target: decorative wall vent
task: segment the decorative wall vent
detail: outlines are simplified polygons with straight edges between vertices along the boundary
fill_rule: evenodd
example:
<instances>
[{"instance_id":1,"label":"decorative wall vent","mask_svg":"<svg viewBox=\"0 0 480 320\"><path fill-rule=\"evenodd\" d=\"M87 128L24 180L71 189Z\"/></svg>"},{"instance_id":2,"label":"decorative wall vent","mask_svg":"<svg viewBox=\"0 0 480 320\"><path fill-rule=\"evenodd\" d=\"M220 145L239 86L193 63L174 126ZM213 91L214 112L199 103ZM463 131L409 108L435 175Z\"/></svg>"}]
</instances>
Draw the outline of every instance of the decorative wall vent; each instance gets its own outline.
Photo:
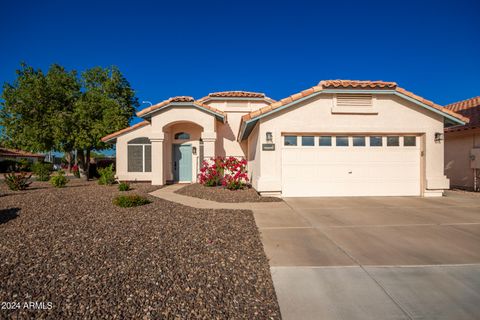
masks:
<instances>
[{"instance_id":1,"label":"decorative wall vent","mask_svg":"<svg viewBox=\"0 0 480 320\"><path fill-rule=\"evenodd\" d=\"M337 94L336 99L336 107L343 108L359 107L362 108L369 108L373 107L373 99L371 94Z\"/></svg>"}]
</instances>

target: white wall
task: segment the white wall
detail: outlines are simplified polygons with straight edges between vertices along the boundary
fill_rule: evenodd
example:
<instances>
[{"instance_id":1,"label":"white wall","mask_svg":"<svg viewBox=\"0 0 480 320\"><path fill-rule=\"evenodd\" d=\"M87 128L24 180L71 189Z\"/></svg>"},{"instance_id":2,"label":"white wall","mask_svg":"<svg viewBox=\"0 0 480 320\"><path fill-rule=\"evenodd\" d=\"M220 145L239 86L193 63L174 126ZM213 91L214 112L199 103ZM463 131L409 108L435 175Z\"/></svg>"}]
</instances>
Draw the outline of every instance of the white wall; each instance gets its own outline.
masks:
<instances>
[{"instance_id":1,"label":"white wall","mask_svg":"<svg viewBox=\"0 0 480 320\"><path fill-rule=\"evenodd\" d=\"M423 134L425 138L425 163L426 189L441 189L448 188L448 179L444 176L443 169L444 164L443 141L439 143L434 142L435 132L443 132L443 117L405 100L393 95L375 95L374 106L379 114L332 114L333 96L325 94L310 99L260 120L259 136L257 140L259 144L265 143L264 139L266 132L272 132L276 146L276 151L261 151L261 167L257 190L261 192L281 192L281 165L282 133L361 133L365 134L372 133L406 133Z\"/></svg>"},{"instance_id":2,"label":"white wall","mask_svg":"<svg viewBox=\"0 0 480 320\"><path fill-rule=\"evenodd\" d=\"M258 185L258 181L260 176L261 164L261 145L259 142L258 134L259 132L259 125L257 124L251 133L248 139L248 154L247 158L248 164L248 172L249 178L253 187L257 189Z\"/></svg>"}]
</instances>

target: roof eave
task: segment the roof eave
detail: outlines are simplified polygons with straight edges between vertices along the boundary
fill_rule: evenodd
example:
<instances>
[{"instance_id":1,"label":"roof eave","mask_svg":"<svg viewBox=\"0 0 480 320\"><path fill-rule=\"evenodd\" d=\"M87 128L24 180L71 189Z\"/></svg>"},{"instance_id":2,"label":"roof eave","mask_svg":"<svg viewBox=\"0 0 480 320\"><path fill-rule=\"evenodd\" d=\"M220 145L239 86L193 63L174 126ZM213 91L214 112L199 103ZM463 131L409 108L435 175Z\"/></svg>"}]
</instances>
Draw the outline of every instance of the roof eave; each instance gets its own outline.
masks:
<instances>
[{"instance_id":1,"label":"roof eave","mask_svg":"<svg viewBox=\"0 0 480 320\"><path fill-rule=\"evenodd\" d=\"M226 119L225 115L215 112L204 107L195 102L171 102L159 108L146 112L142 114L141 112L137 113L137 116L143 119L147 120L151 118L153 114L161 111L170 107L192 107L192 106L202 111L209 113L214 116L218 119L224 123Z\"/></svg>"},{"instance_id":2,"label":"roof eave","mask_svg":"<svg viewBox=\"0 0 480 320\"><path fill-rule=\"evenodd\" d=\"M443 111L430 106L422 102L408 96L394 89L323 89L306 96L305 96L262 114L246 121L242 121L241 130L239 137L239 141L242 141L247 138L249 134L248 129L249 124L255 123L259 120L263 118L306 100L321 94L350 93L360 93L383 94L391 94L396 95L406 100L410 101L444 117L449 120L460 125L465 125L467 122L453 116Z\"/></svg>"}]
</instances>

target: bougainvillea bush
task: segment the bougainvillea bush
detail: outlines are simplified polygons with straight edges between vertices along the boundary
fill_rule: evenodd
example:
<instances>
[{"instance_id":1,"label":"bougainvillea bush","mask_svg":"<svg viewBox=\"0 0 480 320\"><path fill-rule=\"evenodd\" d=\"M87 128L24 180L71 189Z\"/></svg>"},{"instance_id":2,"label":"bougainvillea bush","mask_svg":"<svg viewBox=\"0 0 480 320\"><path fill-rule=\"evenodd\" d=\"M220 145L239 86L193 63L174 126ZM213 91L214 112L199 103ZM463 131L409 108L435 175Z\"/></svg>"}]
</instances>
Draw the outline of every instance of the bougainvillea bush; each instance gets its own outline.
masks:
<instances>
[{"instance_id":1,"label":"bougainvillea bush","mask_svg":"<svg viewBox=\"0 0 480 320\"><path fill-rule=\"evenodd\" d=\"M217 157L203 162L200 170L199 179L200 184L211 187L214 186L223 186L230 190L242 189L248 186L248 181L249 181L246 167L248 162L244 159L240 159L233 157Z\"/></svg>"}]
</instances>

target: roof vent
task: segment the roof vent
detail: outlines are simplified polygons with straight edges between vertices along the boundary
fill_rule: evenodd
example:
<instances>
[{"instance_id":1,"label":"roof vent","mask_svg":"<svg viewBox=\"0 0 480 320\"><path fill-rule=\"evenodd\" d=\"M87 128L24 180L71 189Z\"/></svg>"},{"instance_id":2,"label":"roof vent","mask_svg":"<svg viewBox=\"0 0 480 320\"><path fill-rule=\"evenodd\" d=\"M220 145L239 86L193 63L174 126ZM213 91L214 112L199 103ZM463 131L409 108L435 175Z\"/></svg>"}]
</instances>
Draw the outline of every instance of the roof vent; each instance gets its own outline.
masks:
<instances>
[{"instance_id":1,"label":"roof vent","mask_svg":"<svg viewBox=\"0 0 480 320\"><path fill-rule=\"evenodd\" d=\"M372 95L370 94L337 94L336 99L336 107L343 108L347 107L352 107L369 108L373 107L373 102Z\"/></svg>"}]
</instances>

